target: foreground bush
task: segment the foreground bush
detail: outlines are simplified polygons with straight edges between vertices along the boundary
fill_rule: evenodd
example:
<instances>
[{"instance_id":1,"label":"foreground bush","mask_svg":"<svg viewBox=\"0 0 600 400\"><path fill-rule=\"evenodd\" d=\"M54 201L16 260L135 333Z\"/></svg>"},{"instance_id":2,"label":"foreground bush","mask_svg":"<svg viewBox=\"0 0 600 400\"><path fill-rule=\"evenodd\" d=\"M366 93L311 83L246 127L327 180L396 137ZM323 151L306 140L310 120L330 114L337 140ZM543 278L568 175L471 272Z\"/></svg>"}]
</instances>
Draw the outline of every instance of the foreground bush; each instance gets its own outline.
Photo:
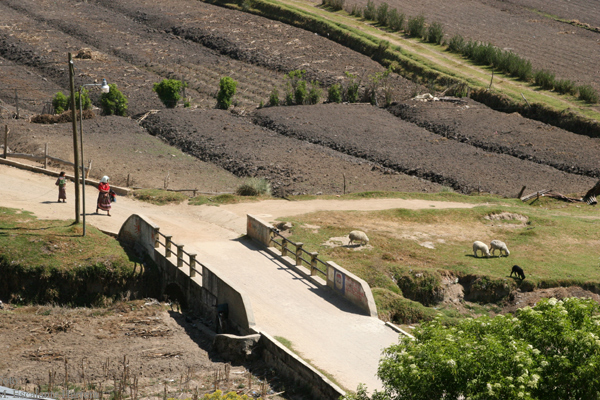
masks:
<instances>
[{"instance_id":1,"label":"foreground bush","mask_svg":"<svg viewBox=\"0 0 600 400\"><path fill-rule=\"evenodd\" d=\"M425 35L425 19L423 15L415 17L408 17L407 32L409 36L417 38L423 38Z\"/></svg>"},{"instance_id":2,"label":"foreground bush","mask_svg":"<svg viewBox=\"0 0 600 400\"><path fill-rule=\"evenodd\" d=\"M342 10L344 8L345 0L322 0L322 5L330 8L336 11Z\"/></svg>"},{"instance_id":3,"label":"foreground bush","mask_svg":"<svg viewBox=\"0 0 600 400\"><path fill-rule=\"evenodd\" d=\"M545 70L539 70L534 73L534 80L535 84L543 89L547 90L551 90L554 88L555 74Z\"/></svg>"},{"instance_id":4,"label":"foreground bush","mask_svg":"<svg viewBox=\"0 0 600 400\"><path fill-rule=\"evenodd\" d=\"M428 26L427 31L427 41L431 43L435 43L436 44L441 45L443 41L444 33L443 26L439 23L435 22Z\"/></svg>"},{"instance_id":5,"label":"foreground bush","mask_svg":"<svg viewBox=\"0 0 600 400\"><path fill-rule=\"evenodd\" d=\"M363 14L365 19L367 20L376 21L377 19L377 10L375 4L370 0L368 0L367 5L364 9Z\"/></svg>"},{"instance_id":6,"label":"foreground bush","mask_svg":"<svg viewBox=\"0 0 600 400\"><path fill-rule=\"evenodd\" d=\"M438 319L425 323L414 331L415 340L401 336L401 342L386 349L377 373L384 385L384 391L373 395L373 399L407 399L422 400L447 398L556 400L597 399L600 390L600 306L591 299L568 298L561 301L554 299L543 299L534 308L526 307L511 315L462 320L453 327L444 326Z\"/></svg>"}]
</instances>

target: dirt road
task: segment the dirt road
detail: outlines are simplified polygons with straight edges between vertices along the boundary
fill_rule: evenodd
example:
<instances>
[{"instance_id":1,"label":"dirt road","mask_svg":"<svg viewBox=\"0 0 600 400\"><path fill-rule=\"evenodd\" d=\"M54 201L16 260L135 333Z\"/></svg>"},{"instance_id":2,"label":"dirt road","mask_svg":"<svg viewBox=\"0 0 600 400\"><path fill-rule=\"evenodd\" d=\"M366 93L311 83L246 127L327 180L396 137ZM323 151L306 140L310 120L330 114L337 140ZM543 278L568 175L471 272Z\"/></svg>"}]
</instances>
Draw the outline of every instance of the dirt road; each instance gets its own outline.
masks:
<instances>
[{"instance_id":1,"label":"dirt road","mask_svg":"<svg viewBox=\"0 0 600 400\"><path fill-rule=\"evenodd\" d=\"M250 240L235 240L245 234L247 212L271 221L280 217L321 210L371 210L391 208L425 208L474 207L470 204L393 199L345 201L326 201L318 200L293 202L282 200L274 200L217 207L211 206L196 207L187 205L157 206L122 197L116 202L109 218L105 213L94 214L97 191L92 187L86 187L86 223L107 231L118 232L122 223L133 213L144 215L158 225L163 233L172 234L175 242L185 245L186 249L198 253L198 259L249 297L256 323L255 328L276 337L282 337L290 341L299 354L320 369L329 373L346 389L354 390L359 383L365 383L369 389L381 388L381 384L375 376L382 349L396 342L397 334L378 319L362 315L328 291L318 287L270 256ZM67 188L68 204L56 203L57 191L54 178L0 165L1 206L33 211L39 218L74 219L73 186Z\"/></svg>"}]
</instances>

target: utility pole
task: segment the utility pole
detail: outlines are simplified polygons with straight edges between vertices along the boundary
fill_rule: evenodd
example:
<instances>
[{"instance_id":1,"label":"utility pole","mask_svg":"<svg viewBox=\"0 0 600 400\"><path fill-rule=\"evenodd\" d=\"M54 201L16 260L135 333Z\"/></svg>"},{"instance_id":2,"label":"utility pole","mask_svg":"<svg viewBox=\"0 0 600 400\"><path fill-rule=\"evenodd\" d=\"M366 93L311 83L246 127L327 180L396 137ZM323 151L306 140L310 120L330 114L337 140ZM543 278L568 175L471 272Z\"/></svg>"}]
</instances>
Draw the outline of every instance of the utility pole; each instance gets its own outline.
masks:
<instances>
[{"instance_id":1,"label":"utility pole","mask_svg":"<svg viewBox=\"0 0 600 400\"><path fill-rule=\"evenodd\" d=\"M70 86L70 90L71 96L70 100L72 113L73 145L74 153L74 169L75 191L75 223L80 223L80 185L78 167L79 169L79 160L77 127L76 114L76 108L74 92L74 67L71 53L69 51L68 56Z\"/></svg>"}]
</instances>

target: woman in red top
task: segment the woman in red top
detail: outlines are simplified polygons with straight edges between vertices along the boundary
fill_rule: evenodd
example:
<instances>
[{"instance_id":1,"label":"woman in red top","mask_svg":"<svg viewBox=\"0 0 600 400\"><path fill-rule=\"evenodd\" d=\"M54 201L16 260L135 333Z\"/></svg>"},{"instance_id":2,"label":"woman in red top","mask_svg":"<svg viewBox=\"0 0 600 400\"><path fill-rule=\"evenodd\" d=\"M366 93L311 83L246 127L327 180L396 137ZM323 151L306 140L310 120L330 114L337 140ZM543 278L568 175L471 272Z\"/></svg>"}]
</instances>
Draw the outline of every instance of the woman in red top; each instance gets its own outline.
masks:
<instances>
[{"instance_id":1,"label":"woman in red top","mask_svg":"<svg viewBox=\"0 0 600 400\"><path fill-rule=\"evenodd\" d=\"M109 217L110 215L111 204L110 195L110 187L108 183L109 177L104 175L100 182L98 187L99 193L97 201L97 206L96 213L98 213L99 209L107 211Z\"/></svg>"}]
</instances>

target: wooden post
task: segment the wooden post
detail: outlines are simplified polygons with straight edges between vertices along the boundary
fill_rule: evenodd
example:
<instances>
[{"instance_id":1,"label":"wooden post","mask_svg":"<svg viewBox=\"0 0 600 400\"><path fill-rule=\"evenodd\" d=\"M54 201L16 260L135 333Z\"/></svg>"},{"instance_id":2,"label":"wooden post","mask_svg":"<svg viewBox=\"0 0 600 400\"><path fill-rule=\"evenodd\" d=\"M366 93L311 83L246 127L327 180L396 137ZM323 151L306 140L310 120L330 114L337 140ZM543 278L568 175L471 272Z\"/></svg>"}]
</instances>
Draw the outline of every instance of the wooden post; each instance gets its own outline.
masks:
<instances>
[{"instance_id":1,"label":"wooden post","mask_svg":"<svg viewBox=\"0 0 600 400\"><path fill-rule=\"evenodd\" d=\"M8 136L9 130L8 125L5 125L4 144L4 152L3 150L4 159L8 158L7 157L8 141Z\"/></svg>"},{"instance_id":2,"label":"wooden post","mask_svg":"<svg viewBox=\"0 0 600 400\"><path fill-rule=\"evenodd\" d=\"M189 261L190 267L189 276L191 277L195 277L196 273L195 269L196 259L197 254L193 253L195 254L189 254Z\"/></svg>"},{"instance_id":3,"label":"wooden post","mask_svg":"<svg viewBox=\"0 0 600 400\"><path fill-rule=\"evenodd\" d=\"M282 240L282 247L281 254L282 252L282 257L285 257L287 254L287 239L283 237Z\"/></svg>"},{"instance_id":4,"label":"wooden post","mask_svg":"<svg viewBox=\"0 0 600 400\"><path fill-rule=\"evenodd\" d=\"M68 63L70 83L70 88L71 100L70 98L72 114L71 115L72 120L73 140L74 162L75 199L75 223L80 224L80 201L81 197L80 192L79 158L79 141L77 133L77 125L76 108L74 90L74 66L71 53L68 53Z\"/></svg>"},{"instance_id":5,"label":"wooden post","mask_svg":"<svg viewBox=\"0 0 600 400\"><path fill-rule=\"evenodd\" d=\"M88 178L91 170L92 164L92 160L89 160L88 167L85 175L86 179Z\"/></svg>"},{"instance_id":6,"label":"wooden post","mask_svg":"<svg viewBox=\"0 0 600 400\"><path fill-rule=\"evenodd\" d=\"M44 157L44 169L47 169L48 167L48 143L45 144Z\"/></svg>"},{"instance_id":7,"label":"wooden post","mask_svg":"<svg viewBox=\"0 0 600 400\"><path fill-rule=\"evenodd\" d=\"M526 186L523 186L519 193L517 197L518 198L520 199L521 198L523 194L525 189L526 189Z\"/></svg>"},{"instance_id":8,"label":"wooden post","mask_svg":"<svg viewBox=\"0 0 600 400\"><path fill-rule=\"evenodd\" d=\"M130 185L130 175L128 172L127 179L127 184L126 184L128 188Z\"/></svg>"},{"instance_id":9,"label":"wooden post","mask_svg":"<svg viewBox=\"0 0 600 400\"><path fill-rule=\"evenodd\" d=\"M343 175L343 193L345 196L346 192L346 178L344 173Z\"/></svg>"},{"instance_id":10,"label":"wooden post","mask_svg":"<svg viewBox=\"0 0 600 400\"><path fill-rule=\"evenodd\" d=\"M15 90L15 94L16 112L16 119L19 119L20 116L19 109L18 92L16 88Z\"/></svg>"},{"instance_id":11,"label":"wooden post","mask_svg":"<svg viewBox=\"0 0 600 400\"><path fill-rule=\"evenodd\" d=\"M158 248L160 244L160 239L159 228L155 228L154 231L155 239L154 237L155 242L154 243L154 248Z\"/></svg>"},{"instance_id":12,"label":"wooden post","mask_svg":"<svg viewBox=\"0 0 600 400\"><path fill-rule=\"evenodd\" d=\"M183 266L183 249L184 245L176 245L177 247L177 267L180 268Z\"/></svg>"},{"instance_id":13,"label":"wooden post","mask_svg":"<svg viewBox=\"0 0 600 400\"><path fill-rule=\"evenodd\" d=\"M311 257L311 276L313 276L317 274L317 262L318 252L312 252L310 253Z\"/></svg>"},{"instance_id":14,"label":"wooden post","mask_svg":"<svg viewBox=\"0 0 600 400\"><path fill-rule=\"evenodd\" d=\"M301 259L303 243L296 243L296 266L301 266L302 264L302 259Z\"/></svg>"},{"instance_id":15,"label":"wooden post","mask_svg":"<svg viewBox=\"0 0 600 400\"><path fill-rule=\"evenodd\" d=\"M172 240L172 235L165 235L166 242L165 247L166 251L165 252L165 257L168 258L170 257L172 253L171 248Z\"/></svg>"}]
</instances>

